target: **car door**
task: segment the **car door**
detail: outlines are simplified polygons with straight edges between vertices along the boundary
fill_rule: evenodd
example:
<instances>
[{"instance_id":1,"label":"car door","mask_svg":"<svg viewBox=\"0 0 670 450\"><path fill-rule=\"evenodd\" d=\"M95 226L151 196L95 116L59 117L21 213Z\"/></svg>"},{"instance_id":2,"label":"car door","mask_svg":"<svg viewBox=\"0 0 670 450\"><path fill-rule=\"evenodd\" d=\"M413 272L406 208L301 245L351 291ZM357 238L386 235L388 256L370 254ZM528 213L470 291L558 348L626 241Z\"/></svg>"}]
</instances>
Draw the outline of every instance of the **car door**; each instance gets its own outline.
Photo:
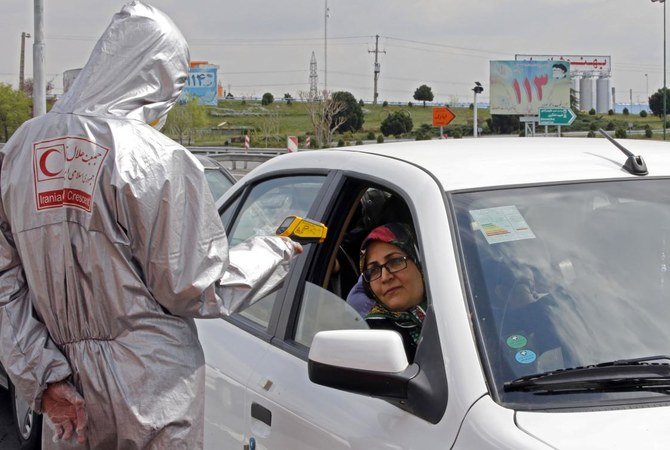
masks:
<instances>
[{"instance_id":1,"label":"car door","mask_svg":"<svg viewBox=\"0 0 670 450\"><path fill-rule=\"evenodd\" d=\"M346 231L352 229L356 214L353 210L365 189L365 182L351 177L343 176L336 182L338 195L329 200L317 219L325 221L330 229L327 241L304 257L295 268L289 283L276 334L253 370L248 383L248 394L244 414L250 417L248 433L250 448L263 449L321 449L382 448L386 449L415 448L440 448L441 438L434 425L386 401L316 385L309 380L306 360L312 338L316 332L327 329L349 329L366 327L365 322L330 286L328 278L332 278L335 256L339 252ZM384 188L377 179L376 188Z\"/></svg>"},{"instance_id":2,"label":"car door","mask_svg":"<svg viewBox=\"0 0 670 450\"><path fill-rule=\"evenodd\" d=\"M205 448L241 448L247 441L250 417L247 409L246 388L250 376L255 370L269 348L283 296L284 289L280 287L244 311L225 320L198 320L198 329L206 359ZM235 245L254 235L273 235L276 229L287 215L306 216L319 197L327 178L325 174L306 174L265 179L239 190L222 209L222 219L227 230L230 246Z\"/></svg>"}]
</instances>

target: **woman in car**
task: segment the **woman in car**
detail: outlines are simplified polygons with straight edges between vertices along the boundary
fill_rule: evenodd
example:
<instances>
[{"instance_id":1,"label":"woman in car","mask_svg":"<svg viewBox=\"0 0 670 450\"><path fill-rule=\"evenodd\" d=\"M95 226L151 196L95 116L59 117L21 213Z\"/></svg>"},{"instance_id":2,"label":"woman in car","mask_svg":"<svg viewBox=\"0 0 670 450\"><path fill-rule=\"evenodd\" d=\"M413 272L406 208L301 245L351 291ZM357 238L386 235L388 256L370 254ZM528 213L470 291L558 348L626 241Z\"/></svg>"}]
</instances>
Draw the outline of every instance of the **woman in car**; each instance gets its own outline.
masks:
<instances>
[{"instance_id":1,"label":"woman in car","mask_svg":"<svg viewBox=\"0 0 670 450\"><path fill-rule=\"evenodd\" d=\"M399 223L389 223L373 229L361 244L360 267L363 280L363 286L367 295L375 300L375 304L364 318L371 328L395 330L402 336L408 360L413 361L426 310L426 297L422 271L414 236L408 225Z\"/></svg>"}]
</instances>

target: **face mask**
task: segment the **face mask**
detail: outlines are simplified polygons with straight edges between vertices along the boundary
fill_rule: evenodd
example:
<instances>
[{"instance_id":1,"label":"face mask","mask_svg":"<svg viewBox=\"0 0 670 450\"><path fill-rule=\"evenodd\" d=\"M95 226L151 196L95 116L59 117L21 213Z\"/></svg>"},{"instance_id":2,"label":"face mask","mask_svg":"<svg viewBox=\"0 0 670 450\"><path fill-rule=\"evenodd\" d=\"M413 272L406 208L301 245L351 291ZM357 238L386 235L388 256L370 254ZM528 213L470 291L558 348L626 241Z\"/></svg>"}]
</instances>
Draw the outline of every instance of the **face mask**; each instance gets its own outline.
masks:
<instances>
[{"instance_id":1,"label":"face mask","mask_svg":"<svg viewBox=\"0 0 670 450\"><path fill-rule=\"evenodd\" d=\"M156 129L160 131L162 129L166 122L167 116L167 114L166 114L151 122L149 125Z\"/></svg>"}]
</instances>

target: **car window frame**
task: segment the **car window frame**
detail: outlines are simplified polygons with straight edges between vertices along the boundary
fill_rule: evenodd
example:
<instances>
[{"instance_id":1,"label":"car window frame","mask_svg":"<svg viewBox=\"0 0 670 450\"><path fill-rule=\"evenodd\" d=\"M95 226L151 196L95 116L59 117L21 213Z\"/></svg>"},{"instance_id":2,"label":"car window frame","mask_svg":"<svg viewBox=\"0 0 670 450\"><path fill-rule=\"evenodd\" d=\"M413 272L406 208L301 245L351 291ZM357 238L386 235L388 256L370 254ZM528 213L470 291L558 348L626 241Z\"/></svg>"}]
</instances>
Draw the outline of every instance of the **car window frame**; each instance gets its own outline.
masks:
<instances>
[{"instance_id":1,"label":"car window frame","mask_svg":"<svg viewBox=\"0 0 670 450\"><path fill-rule=\"evenodd\" d=\"M411 216L416 235L419 250L422 251L420 231L417 226L418 222L418 216L409 194L398 185L385 179L364 173L342 170L337 170L330 189L332 193L327 204L323 204L319 213L322 221L329 225L329 236L339 235L344 225L345 217L349 211L343 209L335 210L335 203L345 198L346 194L339 194L346 185L347 191L357 191L364 187L373 187L389 191L400 197L406 204ZM294 340L294 333L298 320L304 288L304 282L315 274L309 272L314 266L318 251L314 249L309 258L303 258L299 276L291 277L289 285L290 290L283 303L276 332L271 341L273 345L307 362L310 348ZM339 215L341 219L336 228L337 234L331 225L334 217ZM432 298L428 280L426 277L426 294L428 299ZM326 250L330 256L335 248L335 242L331 242L331 250ZM352 203L347 203L350 207Z\"/></svg>"},{"instance_id":2,"label":"car window frame","mask_svg":"<svg viewBox=\"0 0 670 450\"><path fill-rule=\"evenodd\" d=\"M310 219L321 220L321 214L317 215L319 207L332 192L329 188L333 181L334 174L332 170L324 169L320 170L290 170L278 171L246 182L223 202L217 210L220 218L229 206L234 210L227 218L227 222L223 223L227 236L254 188L262 183L280 178L312 176L324 176L324 181L307 215ZM291 280L295 278L297 272L299 272L304 260L313 252L313 244L304 245L304 253L292 261L287 277L277 293L267 327L263 327L258 323L237 313L223 318L227 321L247 332L267 342L271 342L276 334L280 313L290 292Z\"/></svg>"}]
</instances>

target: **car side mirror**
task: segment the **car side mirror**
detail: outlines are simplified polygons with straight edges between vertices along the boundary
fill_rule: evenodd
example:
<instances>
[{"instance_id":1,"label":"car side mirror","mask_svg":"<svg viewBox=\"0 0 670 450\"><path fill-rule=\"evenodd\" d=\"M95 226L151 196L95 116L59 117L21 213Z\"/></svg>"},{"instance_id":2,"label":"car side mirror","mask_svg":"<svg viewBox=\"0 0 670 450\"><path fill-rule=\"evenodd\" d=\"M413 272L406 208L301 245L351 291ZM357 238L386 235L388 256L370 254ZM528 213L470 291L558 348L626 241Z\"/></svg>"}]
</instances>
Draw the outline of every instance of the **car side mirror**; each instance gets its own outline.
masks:
<instances>
[{"instance_id":1,"label":"car side mirror","mask_svg":"<svg viewBox=\"0 0 670 450\"><path fill-rule=\"evenodd\" d=\"M409 382L419 374L419 367L415 364L409 365L401 337L397 332L389 330L333 330L318 332L313 339L309 354L308 363L309 378L314 383L337 389L389 399L407 399Z\"/></svg>"}]
</instances>

